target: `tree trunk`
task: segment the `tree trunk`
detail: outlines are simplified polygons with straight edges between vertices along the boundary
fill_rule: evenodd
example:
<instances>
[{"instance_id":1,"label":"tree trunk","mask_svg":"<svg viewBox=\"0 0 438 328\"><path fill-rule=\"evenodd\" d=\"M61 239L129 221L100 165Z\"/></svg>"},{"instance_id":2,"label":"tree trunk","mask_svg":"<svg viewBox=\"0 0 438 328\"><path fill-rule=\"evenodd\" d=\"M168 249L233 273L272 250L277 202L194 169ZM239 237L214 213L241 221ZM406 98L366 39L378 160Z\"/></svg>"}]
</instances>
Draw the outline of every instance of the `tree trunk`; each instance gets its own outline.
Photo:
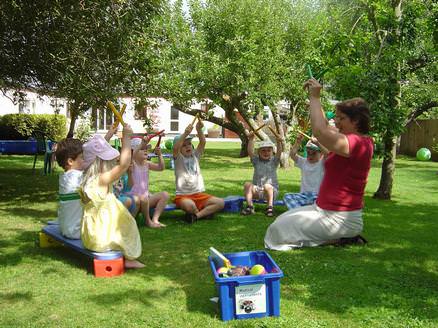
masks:
<instances>
[{"instance_id":1,"label":"tree trunk","mask_svg":"<svg viewBox=\"0 0 438 328\"><path fill-rule=\"evenodd\" d=\"M241 140L241 148L239 156L242 157L247 157L248 155L247 147L248 145L248 139L245 134L240 134L239 136Z\"/></svg>"},{"instance_id":2,"label":"tree trunk","mask_svg":"<svg viewBox=\"0 0 438 328\"><path fill-rule=\"evenodd\" d=\"M384 146L384 159L382 165L382 169L380 183L377 191L374 193L373 198L388 200L391 198L395 167L397 140L396 136L391 135L387 133L383 138ZM396 59L393 66L395 75L390 77L388 83L393 86L389 96L389 106L394 109L393 113L399 112L401 104L400 102L401 96L401 61ZM393 8L397 25L395 29L395 37L388 43L395 45L398 51L401 52L401 34L402 4L402 0L397 0L393 2L394 6ZM393 55L397 58L396 54Z\"/></svg>"},{"instance_id":3,"label":"tree trunk","mask_svg":"<svg viewBox=\"0 0 438 328\"><path fill-rule=\"evenodd\" d=\"M385 152L384 159L382 165L382 169L380 183L377 191L374 193L373 198L387 200L391 199L392 188L395 168L396 146L396 137L390 137L384 138L384 142Z\"/></svg>"},{"instance_id":4,"label":"tree trunk","mask_svg":"<svg viewBox=\"0 0 438 328\"><path fill-rule=\"evenodd\" d=\"M283 148L283 152L280 159L280 167L286 169L290 167L289 155L290 149L290 144L285 142L284 141Z\"/></svg>"},{"instance_id":5,"label":"tree trunk","mask_svg":"<svg viewBox=\"0 0 438 328\"><path fill-rule=\"evenodd\" d=\"M75 107L75 105L70 104L68 111L69 109L70 111L70 118L71 116L69 130L67 134L67 138L73 138L75 126L75 124L77 120L78 115L77 112L77 107Z\"/></svg>"}]
</instances>

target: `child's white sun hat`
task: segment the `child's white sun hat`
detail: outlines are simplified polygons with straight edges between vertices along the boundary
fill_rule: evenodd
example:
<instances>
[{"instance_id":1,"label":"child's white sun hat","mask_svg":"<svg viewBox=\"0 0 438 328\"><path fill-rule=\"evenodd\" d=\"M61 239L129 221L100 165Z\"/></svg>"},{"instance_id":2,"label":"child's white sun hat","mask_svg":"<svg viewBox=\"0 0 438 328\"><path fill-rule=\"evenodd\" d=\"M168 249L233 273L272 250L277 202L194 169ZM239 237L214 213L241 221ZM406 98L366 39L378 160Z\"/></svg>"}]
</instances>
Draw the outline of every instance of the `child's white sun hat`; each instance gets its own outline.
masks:
<instances>
[{"instance_id":1,"label":"child's white sun hat","mask_svg":"<svg viewBox=\"0 0 438 328\"><path fill-rule=\"evenodd\" d=\"M120 156L120 153L108 143L102 135L95 134L93 137L83 144L84 168L88 168L91 164L97 157L103 160L112 160Z\"/></svg>"}]
</instances>

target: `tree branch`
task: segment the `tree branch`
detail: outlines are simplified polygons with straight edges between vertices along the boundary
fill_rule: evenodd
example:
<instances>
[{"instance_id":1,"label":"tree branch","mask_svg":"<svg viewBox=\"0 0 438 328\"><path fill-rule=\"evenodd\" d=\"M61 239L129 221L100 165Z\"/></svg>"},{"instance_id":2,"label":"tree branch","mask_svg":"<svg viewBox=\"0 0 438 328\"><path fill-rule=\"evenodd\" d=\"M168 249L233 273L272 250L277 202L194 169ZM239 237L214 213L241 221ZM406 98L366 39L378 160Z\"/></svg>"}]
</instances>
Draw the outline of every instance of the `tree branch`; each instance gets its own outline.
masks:
<instances>
[{"instance_id":1,"label":"tree branch","mask_svg":"<svg viewBox=\"0 0 438 328\"><path fill-rule=\"evenodd\" d=\"M405 126L406 126L412 122L418 117L422 114L428 111L433 108L438 107L438 101L431 101L429 102L424 104L414 109L408 116L408 118L405 124Z\"/></svg>"}]
</instances>

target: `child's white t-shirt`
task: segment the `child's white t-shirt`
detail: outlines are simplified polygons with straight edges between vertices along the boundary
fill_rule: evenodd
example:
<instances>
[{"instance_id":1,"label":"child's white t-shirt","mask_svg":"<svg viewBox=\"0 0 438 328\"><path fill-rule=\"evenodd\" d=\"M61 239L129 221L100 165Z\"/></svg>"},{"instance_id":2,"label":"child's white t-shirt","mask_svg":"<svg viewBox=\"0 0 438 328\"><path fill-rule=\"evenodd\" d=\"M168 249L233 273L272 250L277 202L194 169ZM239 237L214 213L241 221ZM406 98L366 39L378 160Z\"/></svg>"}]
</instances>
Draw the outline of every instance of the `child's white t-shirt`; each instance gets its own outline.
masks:
<instances>
[{"instance_id":1,"label":"child's white t-shirt","mask_svg":"<svg viewBox=\"0 0 438 328\"><path fill-rule=\"evenodd\" d=\"M193 155L189 157L184 157L180 152L175 159L175 169L174 169L176 184L176 195L192 194L197 193L204 192L205 190L204 181L201 172L199 162L201 156L197 150L194 150Z\"/></svg>"},{"instance_id":2,"label":"child's white t-shirt","mask_svg":"<svg viewBox=\"0 0 438 328\"><path fill-rule=\"evenodd\" d=\"M79 198L77 195L77 199L65 200L60 200L58 210L58 219L62 235L71 239L80 239L81 223L83 213L83 209ZM78 170L72 169L59 176L59 189L60 199L64 195L69 195L73 198L76 198L75 195L70 195L77 193L79 187L82 181L83 172Z\"/></svg>"},{"instance_id":3,"label":"child's white t-shirt","mask_svg":"<svg viewBox=\"0 0 438 328\"><path fill-rule=\"evenodd\" d=\"M318 162L314 163L310 163L307 159L297 155L297 159L294 161L296 166L301 169L301 183L300 192L314 192L318 193L324 174L324 158L322 157Z\"/></svg>"}]
</instances>

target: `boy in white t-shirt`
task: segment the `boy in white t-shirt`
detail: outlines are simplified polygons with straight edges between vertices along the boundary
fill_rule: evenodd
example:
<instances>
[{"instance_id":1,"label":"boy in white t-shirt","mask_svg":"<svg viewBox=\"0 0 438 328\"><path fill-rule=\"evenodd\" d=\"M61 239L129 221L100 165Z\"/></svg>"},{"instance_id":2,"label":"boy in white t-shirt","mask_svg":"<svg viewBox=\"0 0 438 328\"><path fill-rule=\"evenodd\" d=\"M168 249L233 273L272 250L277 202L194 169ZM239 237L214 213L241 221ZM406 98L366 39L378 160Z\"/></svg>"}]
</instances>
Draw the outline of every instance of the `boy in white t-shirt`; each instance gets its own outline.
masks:
<instances>
[{"instance_id":1,"label":"boy in white t-shirt","mask_svg":"<svg viewBox=\"0 0 438 328\"><path fill-rule=\"evenodd\" d=\"M214 213L221 211L224 207L224 200L206 193L203 178L200 167L200 159L204 152L206 141L205 137L202 131L203 124L200 118L196 126L197 135L199 139L199 143L195 150L192 144L190 134L193 129L193 124L189 124L182 135L176 136L173 143L173 155L175 166L175 170L176 196L174 201L177 207L186 212L185 219L187 223L193 223L201 219L211 218Z\"/></svg>"},{"instance_id":2,"label":"boy in white t-shirt","mask_svg":"<svg viewBox=\"0 0 438 328\"><path fill-rule=\"evenodd\" d=\"M317 140L313 138L307 142L306 146L307 158L302 157L297 154L300 145L302 141L302 136L298 136L296 141L290 152L290 157L294 160L295 164L301 171L301 182L300 193L286 193L284 196L284 200L288 208L290 209L302 206L313 204L316 200L320 185L324 175L324 164L327 151L324 147L320 146Z\"/></svg>"},{"instance_id":3,"label":"boy in white t-shirt","mask_svg":"<svg viewBox=\"0 0 438 328\"><path fill-rule=\"evenodd\" d=\"M61 234L66 237L72 239L81 239L81 224L83 213L83 209L78 192L78 190L82 182L83 172L90 164L84 161L82 143L79 139L71 138L67 138L60 141L57 145L55 155L59 166L63 168L64 173L59 176L59 197L58 218ZM110 128L104 137L108 142L117 130L115 125Z\"/></svg>"},{"instance_id":4,"label":"boy in white t-shirt","mask_svg":"<svg viewBox=\"0 0 438 328\"><path fill-rule=\"evenodd\" d=\"M59 175L59 196L58 219L60 226L60 230L63 236L72 239L80 239L81 223L83 211L79 195L77 191L82 181L84 160L83 156L82 143L79 139L68 138L61 141L57 144L56 155L56 159L60 167L64 168L64 174Z\"/></svg>"}]
</instances>

